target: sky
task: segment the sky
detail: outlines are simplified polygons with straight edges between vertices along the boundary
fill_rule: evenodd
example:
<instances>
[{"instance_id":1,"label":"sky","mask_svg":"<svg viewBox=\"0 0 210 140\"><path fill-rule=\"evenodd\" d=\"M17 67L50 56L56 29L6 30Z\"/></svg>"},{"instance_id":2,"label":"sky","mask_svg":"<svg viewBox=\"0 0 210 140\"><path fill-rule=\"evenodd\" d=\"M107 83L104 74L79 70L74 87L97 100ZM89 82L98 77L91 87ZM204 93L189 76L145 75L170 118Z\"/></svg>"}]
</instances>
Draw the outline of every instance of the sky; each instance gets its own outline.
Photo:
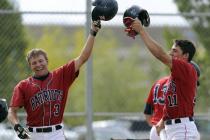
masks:
<instances>
[{"instance_id":1,"label":"sky","mask_svg":"<svg viewBox=\"0 0 210 140\"><path fill-rule=\"evenodd\" d=\"M15 0L19 2L20 9L24 11L84 11L86 6L86 1L84 0ZM119 9L118 8L118 12L123 12L124 10L132 5L138 5L143 8L144 8L153 13L153 12L164 13L177 13L177 9L175 4L174 4L173 0L117 0Z\"/></svg>"},{"instance_id":2,"label":"sky","mask_svg":"<svg viewBox=\"0 0 210 140\"><path fill-rule=\"evenodd\" d=\"M86 0L14 0L19 3L18 4L20 12L21 11L48 11L69 12L84 12L86 8ZM179 13L178 12L176 5L173 1L174 0L117 0L118 4L118 13L122 13L128 8L133 5L137 5L147 10L149 13L154 14L160 13L164 14L168 13L173 14ZM182 24L186 24L186 22L183 18L179 17L167 17L165 16L164 18L155 16L151 18L151 24L169 24L173 23ZM24 18L25 22L29 22L34 23L38 22L43 21L43 15L41 19L40 16L36 15L25 15ZM60 16L59 19L60 22L71 22L72 17L69 16L65 17ZM122 19L118 16L113 19L110 23L113 24L118 24ZM85 16L82 17L80 16L76 17L78 23L84 23L85 17ZM53 16L46 16L45 21L48 20L50 21L56 19L55 15Z\"/></svg>"}]
</instances>

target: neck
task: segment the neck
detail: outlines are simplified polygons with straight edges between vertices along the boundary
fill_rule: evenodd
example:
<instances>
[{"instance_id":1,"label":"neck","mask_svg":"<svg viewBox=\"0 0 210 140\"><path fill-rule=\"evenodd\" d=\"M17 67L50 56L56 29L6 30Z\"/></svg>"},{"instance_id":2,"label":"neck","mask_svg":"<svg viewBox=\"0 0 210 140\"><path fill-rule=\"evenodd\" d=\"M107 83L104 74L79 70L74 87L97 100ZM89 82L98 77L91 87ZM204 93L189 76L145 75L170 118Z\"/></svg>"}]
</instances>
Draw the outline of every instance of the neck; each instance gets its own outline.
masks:
<instances>
[{"instance_id":1,"label":"neck","mask_svg":"<svg viewBox=\"0 0 210 140\"><path fill-rule=\"evenodd\" d=\"M35 75L32 77L38 80L42 80L42 81L46 79L49 75L49 71L47 74L40 76Z\"/></svg>"}]
</instances>

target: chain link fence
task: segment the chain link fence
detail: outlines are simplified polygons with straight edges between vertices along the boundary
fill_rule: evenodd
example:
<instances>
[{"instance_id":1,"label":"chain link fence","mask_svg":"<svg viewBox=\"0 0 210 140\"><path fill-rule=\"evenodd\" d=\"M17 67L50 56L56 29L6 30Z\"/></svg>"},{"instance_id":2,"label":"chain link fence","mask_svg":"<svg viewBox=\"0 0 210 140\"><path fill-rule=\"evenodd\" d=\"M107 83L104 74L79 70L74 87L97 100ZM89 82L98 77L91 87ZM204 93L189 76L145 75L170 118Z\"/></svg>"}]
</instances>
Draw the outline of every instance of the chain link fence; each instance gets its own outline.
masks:
<instances>
[{"instance_id":1,"label":"chain link fence","mask_svg":"<svg viewBox=\"0 0 210 140\"><path fill-rule=\"evenodd\" d=\"M122 13L119 13L112 21L102 21L102 28L97 35L92 57L92 81L93 85L92 90L92 106L86 106L86 71L87 67L83 66L80 71L80 75L71 88L67 102L64 117L64 123L67 128L66 135L72 137L73 133L71 128L81 125L85 127L86 123L86 118L87 108L91 108L94 125L98 125L103 122L104 125L121 125L127 128L133 132L132 135L127 133L127 137L135 135L138 139L149 138L150 127L146 123L144 119L143 113L146 98L153 83L159 78L168 74L168 70L148 52L139 36L134 39L128 37L124 32L124 27L122 23ZM25 56L27 51L33 48L41 48L47 50L49 57L49 67L51 71L69 60L74 58L78 55L84 44L86 39L85 33L86 13L82 12L18 12L7 10L0 10L0 60L1 64L0 87L0 97L8 99L8 105L10 100L14 86L21 80L32 74L25 60ZM173 33L177 36L186 38L192 40L198 45L200 44L195 33L192 29L187 21L179 14L151 14L151 26L146 29L154 38L164 46L166 50L170 47L167 42L166 32ZM203 139L210 137L209 106L203 109L203 104L199 104L199 101L203 101L202 95L199 94L195 112L201 134ZM75 139L84 139L83 136L77 136L76 134ZM201 15L189 15L192 16L209 16L201 13ZM18 114L24 119L25 113ZM201 52L203 47L198 47ZM208 105L207 100L204 104ZM114 128L112 131L115 132Z\"/></svg>"}]
</instances>

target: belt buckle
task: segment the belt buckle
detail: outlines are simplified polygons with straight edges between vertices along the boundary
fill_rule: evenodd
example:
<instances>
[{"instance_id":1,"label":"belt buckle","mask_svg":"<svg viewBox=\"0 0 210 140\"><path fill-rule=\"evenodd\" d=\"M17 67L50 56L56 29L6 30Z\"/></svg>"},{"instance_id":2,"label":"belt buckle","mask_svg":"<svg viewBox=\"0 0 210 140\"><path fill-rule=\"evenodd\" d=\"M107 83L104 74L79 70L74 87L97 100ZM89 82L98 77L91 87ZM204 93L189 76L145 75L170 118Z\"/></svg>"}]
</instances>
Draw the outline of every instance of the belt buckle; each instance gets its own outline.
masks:
<instances>
[{"instance_id":1,"label":"belt buckle","mask_svg":"<svg viewBox=\"0 0 210 140\"><path fill-rule=\"evenodd\" d=\"M36 128L36 132L40 133L41 132L52 132L52 127L47 127L45 128Z\"/></svg>"}]
</instances>

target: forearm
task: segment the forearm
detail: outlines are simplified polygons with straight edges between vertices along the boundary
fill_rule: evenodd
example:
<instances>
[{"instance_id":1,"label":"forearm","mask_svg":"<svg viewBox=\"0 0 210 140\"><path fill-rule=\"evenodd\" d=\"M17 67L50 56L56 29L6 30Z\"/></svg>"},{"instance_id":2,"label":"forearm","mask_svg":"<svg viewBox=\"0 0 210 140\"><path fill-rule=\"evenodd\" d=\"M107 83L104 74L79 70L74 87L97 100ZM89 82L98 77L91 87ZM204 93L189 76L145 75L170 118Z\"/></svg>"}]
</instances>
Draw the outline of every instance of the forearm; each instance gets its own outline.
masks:
<instances>
[{"instance_id":1,"label":"forearm","mask_svg":"<svg viewBox=\"0 0 210 140\"><path fill-rule=\"evenodd\" d=\"M80 59L82 62L82 64L86 62L90 56L93 48L94 42L95 38L94 40L95 37L90 34L89 34L88 38L82 50L80 55Z\"/></svg>"},{"instance_id":2,"label":"forearm","mask_svg":"<svg viewBox=\"0 0 210 140\"><path fill-rule=\"evenodd\" d=\"M10 121L12 125L18 124L19 122L19 120L17 116L17 111L18 110L9 108L8 113L8 117L7 117L9 121Z\"/></svg>"},{"instance_id":3,"label":"forearm","mask_svg":"<svg viewBox=\"0 0 210 140\"><path fill-rule=\"evenodd\" d=\"M85 44L80 54L75 60L75 71L78 71L83 64L87 61L91 54L93 47L96 35L98 32L101 26L100 21L96 23L92 23L92 27L91 27L89 35Z\"/></svg>"},{"instance_id":4,"label":"forearm","mask_svg":"<svg viewBox=\"0 0 210 140\"><path fill-rule=\"evenodd\" d=\"M78 71L83 64L87 61L91 54L93 48L95 37L93 35L89 34L88 38L80 54L75 60L75 71Z\"/></svg>"},{"instance_id":5,"label":"forearm","mask_svg":"<svg viewBox=\"0 0 210 140\"><path fill-rule=\"evenodd\" d=\"M141 22L137 19L132 23L132 27L136 32L140 34L141 38L144 42L149 51L158 59L162 62L170 67L171 67L171 58L156 41L146 32L144 28L141 24Z\"/></svg>"},{"instance_id":6,"label":"forearm","mask_svg":"<svg viewBox=\"0 0 210 140\"><path fill-rule=\"evenodd\" d=\"M168 55L158 43L153 39L151 37L146 31L142 30L140 31L139 32L139 33L146 46L151 53L158 59L164 63L167 64L168 62L167 63L168 58L167 60Z\"/></svg>"}]
</instances>

